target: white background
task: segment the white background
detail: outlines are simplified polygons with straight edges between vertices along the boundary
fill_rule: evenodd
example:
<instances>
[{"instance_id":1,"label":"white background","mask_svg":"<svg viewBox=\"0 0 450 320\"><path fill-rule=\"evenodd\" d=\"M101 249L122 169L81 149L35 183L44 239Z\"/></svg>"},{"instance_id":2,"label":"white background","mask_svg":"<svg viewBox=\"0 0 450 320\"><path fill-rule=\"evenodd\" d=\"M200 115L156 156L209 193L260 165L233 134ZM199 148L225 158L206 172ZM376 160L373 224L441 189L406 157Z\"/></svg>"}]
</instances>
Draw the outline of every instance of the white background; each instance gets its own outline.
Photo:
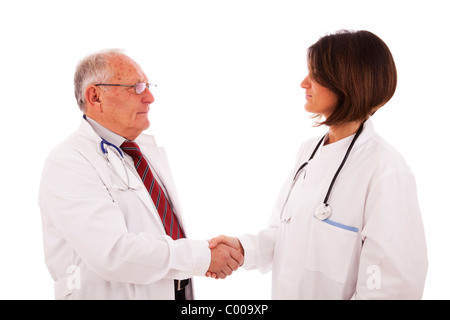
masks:
<instances>
[{"instance_id":1,"label":"white background","mask_svg":"<svg viewBox=\"0 0 450 320\"><path fill-rule=\"evenodd\" d=\"M449 239L450 213L448 201L450 180L447 130L450 113L447 99L450 73L448 40L448 1L409 1L391 0L367 1L207 0L115 1L31 1L1 1L0 8L0 86L2 155L1 159L0 270L0 299L53 299L53 282L44 264L40 215L37 199L40 176L44 160L54 146L78 127L81 117L74 98L72 80L76 63L87 54L105 48L122 48L143 67L150 79L158 84L150 114L151 126L147 133L153 134L168 153L191 238L206 239L222 233L233 235L258 231L266 225L280 188L292 167L295 155L302 141L324 134L326 128L312 128L313 122L304 110L304 91L298 86L306 74L306 49L320 37L340 29L369 30L381 37L391 49L398 68L398 87L394 98L373 117L376 130L401 152L415 173L429 251L429 269L424 295L424 299L449 299L450 261ZM240 270L225 281L195 278L197 299L270 299L271 274Z\"/></svg>"}]
</instances>

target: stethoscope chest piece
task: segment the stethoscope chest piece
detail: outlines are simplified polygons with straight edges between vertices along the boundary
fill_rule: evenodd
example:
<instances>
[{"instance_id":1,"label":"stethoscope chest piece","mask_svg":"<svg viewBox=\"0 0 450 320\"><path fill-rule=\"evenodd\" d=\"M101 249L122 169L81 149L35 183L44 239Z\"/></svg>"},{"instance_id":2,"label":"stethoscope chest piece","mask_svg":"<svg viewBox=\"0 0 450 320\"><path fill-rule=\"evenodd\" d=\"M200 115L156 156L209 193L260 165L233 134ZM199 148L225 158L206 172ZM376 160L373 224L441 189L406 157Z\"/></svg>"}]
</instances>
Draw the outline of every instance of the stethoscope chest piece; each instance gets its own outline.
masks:
<instances>
[{"instance_id":1,"label":"stethoscope chest piece","mask_svg":"<svg viewBox=\"0 0 450 320\"><path fill-rule=\"evenodd\" d=\"M331 207L330 205L323 203L316 208L315 213L315 217L318 219L323 221L324 220L328 219L331 215L332 212Z\"/></svg>"}]
</instances>

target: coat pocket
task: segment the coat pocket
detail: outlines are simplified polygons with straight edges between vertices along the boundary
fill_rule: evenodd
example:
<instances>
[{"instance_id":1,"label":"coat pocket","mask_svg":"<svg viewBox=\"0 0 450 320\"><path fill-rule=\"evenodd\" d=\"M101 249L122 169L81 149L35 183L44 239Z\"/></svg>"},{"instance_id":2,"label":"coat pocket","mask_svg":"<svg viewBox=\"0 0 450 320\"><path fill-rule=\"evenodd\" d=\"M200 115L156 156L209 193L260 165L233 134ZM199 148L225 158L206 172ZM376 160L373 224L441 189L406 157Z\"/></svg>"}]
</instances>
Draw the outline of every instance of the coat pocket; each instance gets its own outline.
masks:
<instances>
[{"instance_id":1,"label":"coat pocket","mask_svg":"<svg viewBox=\"0 0 450 320\"><path fill-rule=\"evenodd\" d=\"M341 283L345 282L352 257L359 234L356 228L344 225L331 221L322 221L313 217L311 221L308 239L306 259L305 260L305 268L320 273L331 280Z\"/></svg>"}]
</instances>

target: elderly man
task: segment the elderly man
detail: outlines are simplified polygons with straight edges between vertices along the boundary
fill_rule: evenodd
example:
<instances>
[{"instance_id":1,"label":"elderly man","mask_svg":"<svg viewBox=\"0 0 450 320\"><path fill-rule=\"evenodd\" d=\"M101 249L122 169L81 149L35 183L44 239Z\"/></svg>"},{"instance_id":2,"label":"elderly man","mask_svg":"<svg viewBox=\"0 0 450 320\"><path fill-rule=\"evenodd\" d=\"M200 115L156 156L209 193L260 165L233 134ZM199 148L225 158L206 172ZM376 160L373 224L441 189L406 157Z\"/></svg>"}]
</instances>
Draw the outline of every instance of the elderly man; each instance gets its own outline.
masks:
<instances>
[{"instance_id":1,"label":"elderly man","mask_svg":"<svg viewBox=\"0 0 450 320\"><path fill-rule=\"evenodd\" d=\"M180 207L164 150L157 146L153 137L141 133L150 126L148 118L149 106L154 100L147 77L138 64L120 51L110 50L88 56L78 64L74 79L76 99L84 115L79 129L51 152L45 164L40 187L39 201L42 217L45 256L48 269L55 282L55 299L193 299L191 277L203 275L208 271L217 273L223 279L243 263L242 254L224 244L216 249L209 249L207 241L187 239Z\"/></svg>"}]
</instances>

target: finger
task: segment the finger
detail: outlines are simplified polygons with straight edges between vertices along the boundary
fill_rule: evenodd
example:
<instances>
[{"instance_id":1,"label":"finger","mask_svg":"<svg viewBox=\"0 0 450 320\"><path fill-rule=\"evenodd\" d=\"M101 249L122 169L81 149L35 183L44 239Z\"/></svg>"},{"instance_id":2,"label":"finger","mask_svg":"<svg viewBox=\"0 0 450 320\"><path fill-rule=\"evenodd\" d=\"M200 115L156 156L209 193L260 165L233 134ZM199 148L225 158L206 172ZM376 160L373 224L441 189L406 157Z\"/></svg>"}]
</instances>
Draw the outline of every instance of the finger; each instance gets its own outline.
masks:
<instances>
[{"instance_id":1,"label":"finger","mask_svg":"<svg viewBox=\"0 0 450 320\"><path fill-rule=\"evenodd\" d=\"M239 265L238 261L237 261L232 258L230 258L227 262L228 267L233 271L237 270L238 269L240 265Z\"/></svg>"},{"instance_id":2,"label":"finger","mask_svg":"<svg viewBox=\"0 0 450 320\"><path fill-rule=\"evenodd\" d=\"M210 239L212 240L208 240L209 245L207 246L211 249L214 249L217 245L217 241L214 239Z\"/></svg>"},{"instance_id":3,"label":"finger","mask_svg":"<svg viewBox=\"0 0 450 320\"><path fill-rule=\"evenodd\" d=\"M228 276L222 271L221 270L218 274L218 278L223 279L224 279Z\"/></svg>"},{"instance_id":4,"label":"finger","mask_svg":"<svg viewBox=\"0 0 450 320\"><path fill-rule=\"evenodd\" d=\"M233 271L232 268L231 268L227 265L225 265L223 266L221 271L227 275L227 276L231 275Z\"/></svg>"},{"instance_id":5,"label":"finger","mask_svg":"<svg viewBox=\"0 0 450 320\"><path fill-rule=\"evenodd\" d=\"M231 256L238 264L240 267L244 262L244 256L236 250L230 250L230 254Z\"/></svg>"}]
</instances>

